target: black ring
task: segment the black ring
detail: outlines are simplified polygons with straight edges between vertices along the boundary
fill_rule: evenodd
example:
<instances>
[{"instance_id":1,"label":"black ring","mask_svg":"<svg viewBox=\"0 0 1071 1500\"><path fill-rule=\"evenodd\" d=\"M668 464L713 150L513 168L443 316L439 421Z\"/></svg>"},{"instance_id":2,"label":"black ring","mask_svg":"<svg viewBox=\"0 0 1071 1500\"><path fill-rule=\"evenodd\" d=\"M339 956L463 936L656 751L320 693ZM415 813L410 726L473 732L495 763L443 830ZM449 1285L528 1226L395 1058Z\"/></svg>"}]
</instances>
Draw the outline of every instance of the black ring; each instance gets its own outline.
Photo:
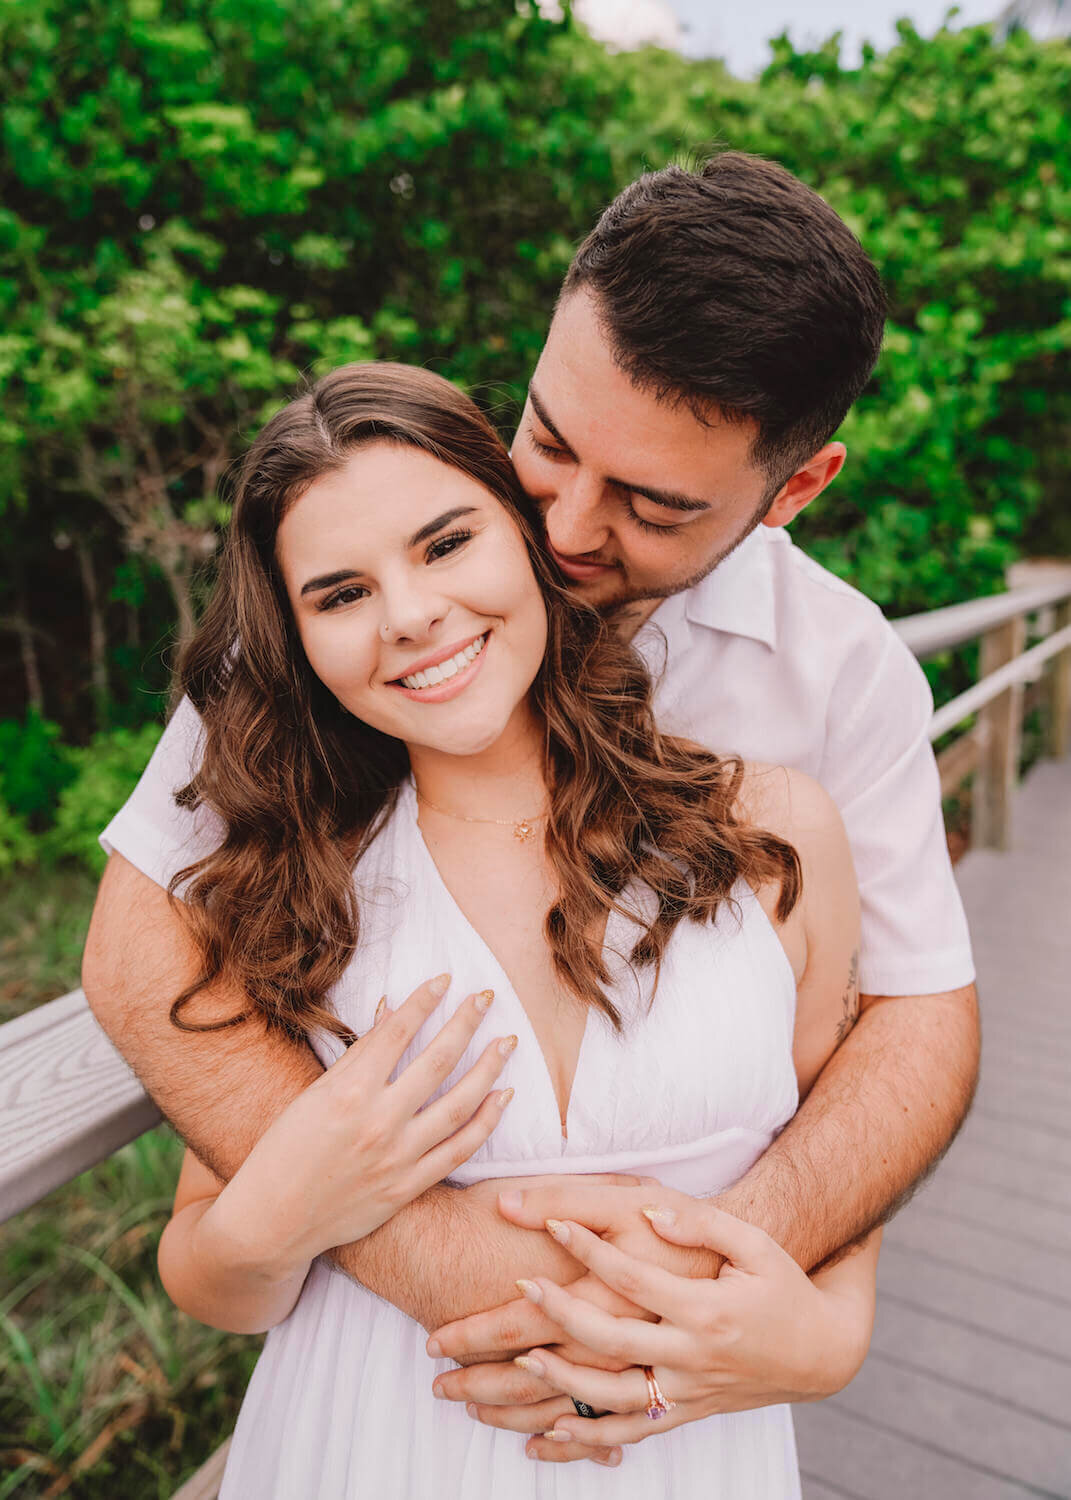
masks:
<instances>
[{"instance_id":1,"label":"black ring","mask_svg":"<svg viewBox=\"0 0 1071 1500\"><path fill-rule=\"evenodd\" d=\"M592 1406L573 1397L572 1398L573 1403L579 1416L586 1418L594 1418L598 1415Z\"/></svg>"}]
</instances>

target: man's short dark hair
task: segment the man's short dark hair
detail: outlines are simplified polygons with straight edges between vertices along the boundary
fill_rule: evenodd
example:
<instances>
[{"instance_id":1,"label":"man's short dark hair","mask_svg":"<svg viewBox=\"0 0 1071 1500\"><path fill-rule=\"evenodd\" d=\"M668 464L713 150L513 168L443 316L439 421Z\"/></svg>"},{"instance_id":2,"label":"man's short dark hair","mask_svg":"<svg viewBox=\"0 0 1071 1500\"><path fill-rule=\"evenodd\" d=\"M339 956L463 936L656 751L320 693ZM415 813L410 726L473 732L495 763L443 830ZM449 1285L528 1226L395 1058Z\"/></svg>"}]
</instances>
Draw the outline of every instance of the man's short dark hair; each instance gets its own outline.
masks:
<instances>
[{"instance_id":1,"label":"man's short dark hair","mask_svg":"<svg viewBox=\"0 0 1071 1500\"><path fill-rule=\"evenodd\" d=\"M674 166L638 178L611 203L577 252L564 282L563 296L582 287L592 292L619 365L632 381L667 401L684 401L701 418L753 419L759 427L752 458L769 472L773 492L833 435L869 378L880 350L886 306L878 272L854 235L823 199L779 164L728 150L710 159L697 172Z\"/></svg>"}]
</instances>

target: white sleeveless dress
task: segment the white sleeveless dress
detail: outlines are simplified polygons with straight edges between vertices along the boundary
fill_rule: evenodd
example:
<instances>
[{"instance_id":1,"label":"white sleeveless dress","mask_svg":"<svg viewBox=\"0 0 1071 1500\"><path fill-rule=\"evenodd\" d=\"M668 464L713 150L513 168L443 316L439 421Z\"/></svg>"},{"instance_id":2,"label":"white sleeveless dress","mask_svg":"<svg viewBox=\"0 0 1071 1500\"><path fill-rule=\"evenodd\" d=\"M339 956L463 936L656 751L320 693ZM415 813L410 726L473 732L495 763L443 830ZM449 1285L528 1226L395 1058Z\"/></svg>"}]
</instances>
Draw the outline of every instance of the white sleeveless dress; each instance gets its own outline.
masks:
<instances>
[{"instance_id":1,"label":"white sleeveless dress","mask_svg":"<svg viewBox=\"0 0 1071 1500\"><path fill-rule=\"evenodd\" d=\"M742 881L715 924L680 923L668 945L653 1006L648 1010L652 977L641 973L638 985L624 961L636 936L629 918L611 914L605 943L624 1030L617 1036L600 1010L589 1010L563 1136L554 1088L531 1024L501 967L444 886L418 828L416 798L407 784L395 811L357 868L363 930L358 952L331 999L337 1014L358 1033L369 1029L381 994L398 1003L432 972L450 971L452 987L401 1063L405 1066L468 993L491 986L497 999L446 1089L496 1035L515 1031L521 1041L499 1079L517 1093L490 1140L454 1176L460 1182L548 1173L636 1172L696 1196L716 1193L739 1179L791 1117L799 1103L792 1059L795 982L783 948L754 894ZM524 1435L490 1428L468 1417L463 1404L434 1399L431 1381L454 1363L426 1355L426 1330L391 1305L354 1283L322 1258L315 1262L292 1315L269 1333L239 1415L220 1500L552 1500L794 1500L800 1493L791 1416L787 1405L705 1418L625 1448L621 1467L608 1470L587 1462L551 1464L526 1459ZM341 1044L324 1036L315 1047L325 1064L341 1054Z\"/></svg>"}]
</instances>

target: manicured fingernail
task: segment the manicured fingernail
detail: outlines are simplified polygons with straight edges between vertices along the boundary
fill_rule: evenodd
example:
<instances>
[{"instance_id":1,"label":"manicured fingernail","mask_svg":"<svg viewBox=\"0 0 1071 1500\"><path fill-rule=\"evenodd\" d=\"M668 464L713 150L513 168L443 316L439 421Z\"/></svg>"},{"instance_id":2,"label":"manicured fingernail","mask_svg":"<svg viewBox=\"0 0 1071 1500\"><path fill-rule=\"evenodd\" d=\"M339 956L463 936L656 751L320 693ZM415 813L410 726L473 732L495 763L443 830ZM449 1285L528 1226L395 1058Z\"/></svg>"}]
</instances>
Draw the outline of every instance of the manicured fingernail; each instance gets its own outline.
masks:
<instances>
[{"instance_id":1,"label":"manicured fingernail","mask_svg":"<svg viewBox=\"0 0 1071 1500\"><path fill-rule=\"evenodd\" d=\"M498 1107L503 1109L507 1106L514 1096L514 1089L511 1087L500 1092L497 1097L497 1101Z\"/></svg>"},{"instance_id":2,"label":"manicured fingernail","mask_svg":"<svg viewBox=\"0 0 1071 1500\"><path fill-rule=\"evenodd\" d=\"M478 1409L475 1403L470 1402L466 1404L466 1413L472 1418L477 1418L478 1414Z\"/></svg>"},{"instance_id":3,"label":"manicured fingernail","mask_svg":"<svg viewBox=\"0 0 1071 1500\"><path fill-rule=\"evenodd\" d=\"M564 1245L570 1243L571 1232L567 1224L553 1219L546 1219L545 1224L546 1229L557 1242Z\"/></svg>"},{"instance_id":4,"label":"manicured fingernail","mask_svg":"<svg viewBox=\"0 0 1071 1500\"><path fill-rule=\"evenodd\" d=\"M443 1388L437 1383L433 1383L433 1394L436 1399L445 1399Z\"/></svg>"},{"instance_id":5,"label":"manicured fingernail","mask_svg":"<svg viewBox=\"0 0 1071 1500\"><path fill-rule=\"evenodd\" d=\"M506 1057L515 1049L518 1044L518 1037L514 1034L501 1039L498 1045L498 1050L501 1056Z\"/></svg>"},{"instance_id":6,"label":"manicured fingernail","mask_svg":"<svg viewBox=\"0 0 1071 1500\"><path fill-rule=\"evenodd\" d=\"M450 983L451 977L448 973L444 973L433 979L429 984L429 989L433 996L440 997L444 995Z\"/></svg>"},{"instance_id":7,"label":"manicured fingernail","mask_svg":"<svg viewBox=\"0 0 1071 1500\"><path fill-rule=\"evenodd\" d=\"M567 1442L572 1441L572 1436L568 1432L553 1430L542 1433L544 1437L550 1440L558 1442Z\"/></svg>"},{"instance_id":8,"label":"manicured fingernail","mask_svg":"<svg viewBox=\"0 0 1071 1500\"><path fill-rule=\"evenodd\" d=\"M669 1225L673 1224L677 1218L676 1211L666 1208L648 1206L641 1210L643 1214L649 1221Z\"/></svg>"},{"instance_id":9,"label":"manicured fingernail","mask_svg":"<svg viewBox=\"0 0 1071 1500\"><path fill-rule=\"evenodd\" d=\"M475 1001L475 1006L478 1012L483 1013L487 1011L494 999L494 991L489 989L477 994Z\"/></svg>"},{"instance_id":10,"label":"manicured fingernail","mask_svg":"<svg viewBox=\"0 0 1071 1500\"><path fill-rule=\"evenodd\" d=\"M510 1190L499 1195L499 1202L502 1207L511 1211L518 1211L522 1206L522 1193L518 1190Z\"/></svg>"},{"instance_id":11,"label":"manicured fingernail","mask_svg":"<svg viewBox=\"0 0 1071 1500\"><path fill-rule=\"evenodd\" d=\"M373 1025L377 1025L386 1010L387 1004L387 998L385 994L381 999L375 1011Z\"/></svg>"},{"instance_id":12,"label":"manicured fingernail","mask_svg":"<svg viewBox=\"0 0 1071 1500\"><path fill-rule=\"evenodd\" d=\"M546 1374L545 1368L541 1362L529 1355L523 1355L515 1358L513 1362L518 1366L527 1372L539 1376Z\"/></svg>"},{"instance_id":13,"label":"manicured fingernail","mask_svg":"<svg viewBox=\"0 0 1071 1500\"><path fill-rule=\"evenodd\" d=\"M430 1357L437 1358L443 1357L443 1352L440 1344L437 1339L431 1338L426 1345L426 1351Z\"/></svg>"},{"instance_id":14,"label":"manicured fingernail","mask_svg":"<svg viewBox=\"0 0 1071 1500\"><path fill-rule=\"evenodd\" d=\"M611 1449L606 1455L594 1456L593 1461L602 1465L613 1467L619 1465L622 1457L622 1453L620 1449Z\"/></svg>"},{"instance_id":15,"label":"manicured fingernail","mask_svg":"<svg viewBox=\"0 0 1071 1500\"><path fill-rule=\"evenodd\" d=\"M534 1303L541 1303L543 1300L543 1292L537 1283L523 1279L518 1279L515 1283L524 1296Z\"/></svg>"},{"instance_id":16,"label":"manicured fingernail","mask_svg":"<svg viewBox=\"0 0 1071 1500\"><path fill-rule=\"evenodd\" d=\"M530 1446L526 1446L525 1452L528 1459L534 1460L538 1458L537 1452Z\"/></svg>"}]
</instances>

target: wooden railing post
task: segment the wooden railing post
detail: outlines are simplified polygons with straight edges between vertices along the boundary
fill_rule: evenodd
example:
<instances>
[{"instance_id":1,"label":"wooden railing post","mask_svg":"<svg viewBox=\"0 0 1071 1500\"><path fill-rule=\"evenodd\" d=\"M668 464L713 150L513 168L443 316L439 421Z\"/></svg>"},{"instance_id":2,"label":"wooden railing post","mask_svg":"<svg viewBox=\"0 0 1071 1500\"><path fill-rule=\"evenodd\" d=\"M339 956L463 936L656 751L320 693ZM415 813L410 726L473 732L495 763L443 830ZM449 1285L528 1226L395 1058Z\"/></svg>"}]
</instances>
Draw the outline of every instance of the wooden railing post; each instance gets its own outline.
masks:
<instances>
[{"instance_id":1,"label":"wooden railing post","mask_svg":"<svg viewBox=\"0 0 1071 1500\"><path fill-rule=\"evenodd\" d=\"M972 842L974 846L1007 849L1011 841L1011 806L1018 770L1020 748L1023 684L1017 683L1008 688L979 711L980 755L972 792ZM981 636L979 676L984 678L1022 653L1025 645L1025 617L1019 614Z\"/></svg>"},{"instance_id":2,"label":"wooden railing post","mask_svg":"<svg viewBox=\"0 0 1071 1500\"><path fill-rule=\"evenodd\" d=\"M1052 758L1064 758L1071 748L1071 648L1061 652L1050 661L1045 688L1048 711L1047 751ZM1054 632L1071 623L1071 598L1057 605L1055 609Z\"/></svg>"}]
</instances>

